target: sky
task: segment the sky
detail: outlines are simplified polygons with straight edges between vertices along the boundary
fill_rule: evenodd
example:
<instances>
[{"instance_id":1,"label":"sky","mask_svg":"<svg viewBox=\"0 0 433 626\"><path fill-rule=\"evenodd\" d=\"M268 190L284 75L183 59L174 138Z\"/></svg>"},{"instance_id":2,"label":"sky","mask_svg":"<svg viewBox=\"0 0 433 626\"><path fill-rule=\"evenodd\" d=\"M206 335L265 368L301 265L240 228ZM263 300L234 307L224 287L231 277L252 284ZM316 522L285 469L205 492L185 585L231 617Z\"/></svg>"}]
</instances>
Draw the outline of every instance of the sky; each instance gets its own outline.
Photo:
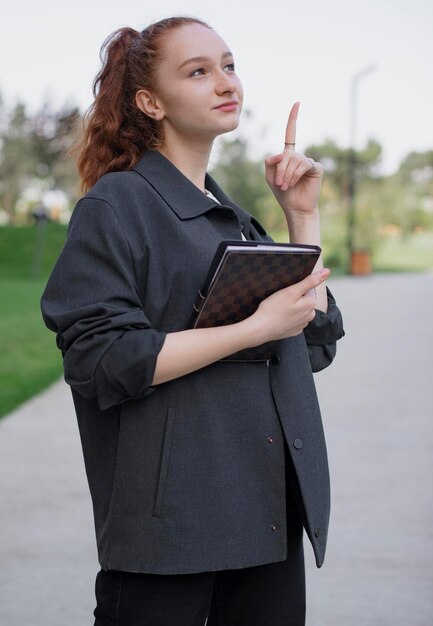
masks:
<instances>
[{"instance_id":1,"label":"sky","mask_svg":"<svg viewBox=\"0 0 433 626\"><path fill-rule=\"evenodd\" d=\"M0 93L7 107L19 101L26 103L29 111L36 111L47 98L57 107L76 105L84 112L92 103L92 83L100 67L99 51L105 38L118 27L128 26L141 30L150 23L171 15L193 15L209 23L223 38L234 55L236 70L244 86L244 111L239 128L229 136L247 136L256 157L281 151L289 110L295 101L300 101L297 128L297 151L304 152L309 144L316 144L330 138L343 148L352 143L351 87L357 75L367 68L372 68L356 81L356 118L354 145L361 150L370 138L380 141L383 149L380 171L386 175L396 170L400 162L410 151L433 150L433 3L429 0L321 0L298 1L214 0L207 3L190 0L160 0L156 3L133 0L75 0L69 3L58 0L21 0L3 9L0 27Z\"/></svg>"}]
</instances>

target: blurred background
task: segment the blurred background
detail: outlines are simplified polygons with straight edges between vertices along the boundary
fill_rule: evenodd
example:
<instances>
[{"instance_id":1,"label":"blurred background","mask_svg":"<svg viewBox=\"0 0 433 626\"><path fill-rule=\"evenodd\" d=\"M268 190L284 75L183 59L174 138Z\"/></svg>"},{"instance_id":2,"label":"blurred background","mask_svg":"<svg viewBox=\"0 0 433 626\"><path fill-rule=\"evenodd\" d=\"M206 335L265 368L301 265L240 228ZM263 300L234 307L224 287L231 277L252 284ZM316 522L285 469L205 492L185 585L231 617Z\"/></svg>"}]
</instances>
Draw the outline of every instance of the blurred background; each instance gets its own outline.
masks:
<instances>
[{"instance_id":1,"label":"blurred background","mask_svg":"<svg viewBox=\"0 0 433 626\"><path fill-rule=\"evenodd\" d=\"M233 51L237 70L245 89L243 118L237 131L216 140L210 171L235 200L258 218L276 241L287 241L284 217L265 181L263 160L266 154L280 152L289 110L297 99L301 102L298 118L297 150L324 163L325 171L320 204L325 262L336 273L423 271L433 267L433 84L431 77L433 7L427 0L349 3L338 0L327 2L249 2L247 7L224 0L206 8L194 1L162 0L157 10L137 1L90 3L78 0L73 5L45 0L35 4L28 2L10 5L0 26L1 73L0 78L0 276L2 283L0 326L3 348L10 356L0 369L0 416L43 387L62 372L54 340L41 324L37 301L43 285L63 243L69 217L80 195L74 163L65 158L65 150L72 142L72 131L92 102L92 82L100 66L99 52L104 39L115 29L126 25L141 29L153 21L175 13L200 16L215 28Z\"/></svg>"},{"instance_id":2,"label":"blurred background","mask_svg":"<svg viewBox=\"0 0 433 626\"><path fill-rule=\"evenodd\" d=\"M156 8L135 0L67 3L44 0L34 4L26 0L7 7L0 25L0 355L0 450L4 446L2 473L7 496L3 501L3 524L16 530L16 518L25 507L27 493L17 494L15 463L32 473L41 457L67 450L78 444L78 431L60 446L40 441L41 420L60 411L74 419L55 336L43 325L39 307L41 292L64 242L68 221L80 194L77 172L65 153L72 140L72 134L92 102L92 82L100 67L99 50L104 40L114 29L128 25L140 30L152 22L174 14L194 15L208 22L227 42L246 93L240 128L216 141L209 171L234 200L259 219L275 241L288 241L284 217L264 179L264 157L281 150L289 109L298 99L297 150L323 163L325 170L320 203L325 264L333 270L330 286L344 306L347 336L336 364L317 381L325 409L329 408L328 437L336 487L335 564L317 574L312 567L310 626L343 624L424 626L433 623L432 567L423 563L424 547L433 548L431 489L433 448L431 422L433 404L429 350L433 336L427 315L431 309L433 257L433 85L431 67L433 56L433 5L426 0L340 1L298 3L278 1L238 3L222 0L207 7L193 0L161 0ZM344 522L349 498L372 499L395 514L386 532L400 532L380 559L364 563L365 582L376 568L385 573L380 586L368 587L362 609L352 610L357 585L341 552L348 529ZM391 508L382 505L390 493L388 483L380 485L381 465L363 457L364 445L381 427L397 473L405 476L406 494L394 494ZM82 493L84 545L92 544L92 519L82 465L71 491ZM9 584L12 599L18 591L29 553L17 554L0 545L0 559L6 555L17 576ZM419 561L413 562L414 547L396 557L395 544L420 536ZM332 613L323 612L331 597L323 590L353 581L344 601L334 592ZM366 530L372 509L365 518L357 512L360 553L371 543ZM412 446L400 447L401 439L415 422L418 435ZM22 441L28 434L40 455L25 455ZM4 614L10 626L25 623L11 607ZM350 459L339 456L345 436L352 442ZM346 473L349 462L360 468L358 477ZM51 464L43 478L43 489L55 472ZM48 576L51 571L41 555L38 565ZM400 431L386 419L400 415ZM7 545L20 545L22 538L15 533ZM74 612L67 624L84 624ZM61 623L47 614L41 624ZM375 478L367 495L365 481L374 474ZM350 417L358 416L366 431L352 431L361 424ZM69 469L80 463L78 448ZM96 573L96 558L93 551L89 557ZM14 431L13 421L28 425ZM408 460L417 454L417 470ZM410 552L412 570L404 560ZM60 426L54 418L49 429Z\"/></svg>"},{"instance_id":3,"label":"blurred background","mask_svg":"<svg viewBox=\"0 0 433 626\"><path fill-rule=\"evenodd\" d=\"M0 415L5 413L61 374L61 365L50 334L41 326L37 298L64 241L67 222L80 193L74 163L66 159L63 152L71 143L71 132L92 102L92 82L100 66L99 51L105 37L119 26L131 25L140 30L152 21L177 13L196 15L206 20L222 35L234 53L236 68L245 88L243 120L236 131L217 140L210 170L235 201L256 216L277 241L287 241L284 216L264 180L264 155L281 151L288 111L297 99L301 104L298 118L297 149L323 163L325 171L320 204L325 262L336 273L365 272L424 271L433 267L433 83L431 76L433 8L425 0L354 3L335 0L325 4L315 0L303 4L286 2L248 3L248 9L224 0L205 10L199 2L164 0L156 12L135 1L92 3L77 0L73 6L64 4L65 18L58 16L61 4L45 0L35 5L27 1L10 6L0 28L1 71L0 78L0 271L2 286L0 321L5 350L12 355L1 370ZM20 17L25 6L26 20Z\"/></svg>"}]
</instances>

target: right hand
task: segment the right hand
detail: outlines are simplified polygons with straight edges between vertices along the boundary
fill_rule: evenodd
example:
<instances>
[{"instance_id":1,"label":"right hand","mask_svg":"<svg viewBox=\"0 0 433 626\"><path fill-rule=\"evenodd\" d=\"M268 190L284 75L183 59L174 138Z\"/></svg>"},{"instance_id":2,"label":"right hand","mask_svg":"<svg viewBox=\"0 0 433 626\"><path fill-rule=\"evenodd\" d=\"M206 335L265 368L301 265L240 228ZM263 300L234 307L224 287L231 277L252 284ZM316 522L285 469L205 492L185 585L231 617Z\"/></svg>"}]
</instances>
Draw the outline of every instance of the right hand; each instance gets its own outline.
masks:
<instances>
[{"instance_id":1,"label":"right hand","mask_svg":"<svg viewBox=\"0 0 433 626\"><path fill-rule=\"evenodd\" d=\"M299 335L308 324L315 316L316 297L314 289L323 283L330 275L330 269L321 269L310 275L300 282L277 291L261 301L256 311L243 322L249 322L254 329L254 346L270 341Z\"/></svg>"}]
</instances>

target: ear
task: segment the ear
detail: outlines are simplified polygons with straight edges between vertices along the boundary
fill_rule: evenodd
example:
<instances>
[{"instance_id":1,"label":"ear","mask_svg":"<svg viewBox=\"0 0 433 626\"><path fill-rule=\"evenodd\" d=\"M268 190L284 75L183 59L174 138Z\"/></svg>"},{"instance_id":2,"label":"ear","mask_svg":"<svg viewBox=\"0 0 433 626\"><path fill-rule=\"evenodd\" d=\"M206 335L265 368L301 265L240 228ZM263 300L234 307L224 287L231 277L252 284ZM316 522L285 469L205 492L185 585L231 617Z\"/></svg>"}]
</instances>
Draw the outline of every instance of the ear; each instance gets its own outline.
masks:
<instances>
[{"instance_id":1,"label":"ear","mask_svg":"<svg viewBox=\"0 0 433 626\"><path fill-rule=\"evenodd\" d=\"M159 102L158 98L151 92L143 89L136 92L135 99L136 104L139 109L144 113L153 119L157 121L162 120L165 115L165 113L162 107Z\"/></svg>"}]
</instances>

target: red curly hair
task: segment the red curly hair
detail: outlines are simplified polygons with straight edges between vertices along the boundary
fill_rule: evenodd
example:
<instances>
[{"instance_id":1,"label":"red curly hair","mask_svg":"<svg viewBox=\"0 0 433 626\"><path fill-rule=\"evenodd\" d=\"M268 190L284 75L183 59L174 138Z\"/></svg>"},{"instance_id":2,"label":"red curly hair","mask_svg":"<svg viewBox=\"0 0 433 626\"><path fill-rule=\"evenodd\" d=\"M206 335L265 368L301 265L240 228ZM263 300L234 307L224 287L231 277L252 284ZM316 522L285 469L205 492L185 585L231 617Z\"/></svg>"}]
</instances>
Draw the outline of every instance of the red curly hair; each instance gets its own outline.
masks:
<instances>
[{"instance_id":1,"label":"red curly hair","mask_svg":"<svg viewBox=\"0 0 433 626\"><path fill-rule=\"evenodd\" d=\"M81 192L86 193L100 177L109 172L132 169L144 151L157 148L163 141L161 125L145 114L135 104L135 93L141 89L155 90L156 63L161 59L160 40L174 29L186 24L197 23L211 29L210 25L196 18L179 16L166 18L150 25L140 32L128 27L118 29L110 34L103 43L100 52L102 66L93 82L94 101L83 117L82 128L78 130L78 139L68 152L76 163L81 182Z\"/></svg>"}]
</instances>

